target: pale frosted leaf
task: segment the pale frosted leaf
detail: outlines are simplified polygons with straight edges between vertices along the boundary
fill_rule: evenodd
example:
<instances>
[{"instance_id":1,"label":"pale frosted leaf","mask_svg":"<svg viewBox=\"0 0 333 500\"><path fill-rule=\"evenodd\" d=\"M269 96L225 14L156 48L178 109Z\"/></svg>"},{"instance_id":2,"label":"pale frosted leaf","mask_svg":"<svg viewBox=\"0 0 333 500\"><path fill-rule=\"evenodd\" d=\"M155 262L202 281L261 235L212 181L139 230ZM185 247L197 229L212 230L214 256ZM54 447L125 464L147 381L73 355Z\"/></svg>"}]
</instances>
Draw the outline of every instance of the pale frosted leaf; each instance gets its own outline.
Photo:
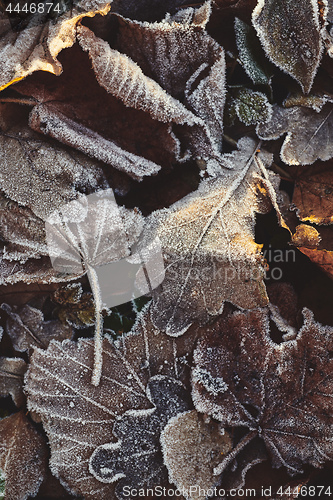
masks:
<instances>
[{"instance_id":1,"label":"pale frosted leaf","mask_svg":"<svg viewBox=\"0 0 333 500\"><path fill-rule=\"evenodd\" d=\"M172 417L164 428L161 434L161 439L164 461L168 469L169 477L169 481L175 484L180 491L185 491L189 492L191 487L195 485L200 485L201 490L206 491L214 487L217 483L217 478L213 473L213 469L219 462L222 456L229 452L232 447L231 439L228 433L221 430L216 422L205 420L204 416L194 410ZM186 498L191 499L205 500L204 493L199 490L187 495Z\"/></svg>"},{"instance_id":2,"label":"pale frosted leaf","mask_svg":"<svg viewBox=\"0 0 333 500\"><path fill-rule=\"evenodd\" d=\"M259 436L265 442L273 467L286 467L289 474L294 475L301 472L304 464L320 467L333 457L331 405L333 382L332 372L333 362L331 355L333 344L332 327L327 327L315 322L311 311L303 309L304 322L295 339L276 344L272 342L269 336L270 331L269 314L267 308L248 312L235 312L215 324L213 328L208 329L205 337L199 344L194 354L195 367L193 371L193 401L198 411L207 413L221 422L223 426L240 427L247 427L249 432L215 470L217 474L222 472L251 440Z\"/></svg>"},{"instance_id":3,"label":"pale frosted leaf","mask_svg":"<svg viewBox=\"0 0 333 500\"><path fill-rule=\"evenodd\" d=\"M38 70L47 71L59 75L63 69L56 57L62 49L73 46L76 39L76 25L83 17L91 17L98 13L106 15L111 5L103 0L75 0L71 4L71 8L62 12L58 18L52 19L48 16L49 3L42 3L45 9L43 13L37 13L32 16L23 29L19 30L13 28L7 13L0 12L0 64L2 68L0 80L0 90ZM64 4L57 4L63 8Z\"/></svg>"},{"instance_id":4,"label":"pale frosted leaf","mask_svg":"<svg viewBox=\"0 0 333 500\"><path fill-rule=\"evenodd\" d=\"M262 280L264 271L260 255L260 246L255 243L254 238L255 212L267 212L273 204L277 210L273 189L265 175L262 162L255 157L256 145L251 139L245 139L239 143L240 150L224 156L223 163L226 167L221 175L213 179L202 181L198 189L167 209L156 211L147 218L140 245L144 247L156 237L160 238L165 265L165 277L163 282L153 293L153 319L157 326L173 336L181 335L193 321L205 322L212 316L219 314L225 300L244 308L253 308L267 303L267 297Z\"/></svg>"},{"instance_id":5,"label":"pale frosted leaf","mask_svg":"<svg viewBox=\"0 0 333 500\"><path fill-rule=\"evenodd\" d=\"M288 0L281 2L273 0L259 0L252 14L252 23L267 55L273 63L297 80L305 93L309 93L321 59L323 48L318 4L317 0L299 0L295 9L295 2Z\"/></svg>"},{"instance_id":6,"label":"pale frosted leaf","mask_svg":"<svg viewBox=\"0 0 333 500\"><path fill-rule=\"evenodd\" d=\"M253 28L237 17L235 20L235 31L237 47L239 54L239 58L242 65L247 74L255 85L269 85L273 74L272 66L267 59L261 47L255 32Z\"/></svg>"},{"instance_id":7,"label":"pale frosted leaf","mask_svg":"<svg viewBox=\"0 0 333 500\"><path fill-rule=\"evenodd\" d=\"M179 124L184 124L193 125L201 122L178 101L169 95L155 82L150 78L145 76L140 67L133 61L125 55L111 48L108 43L97 37L88 28L81 26L78 30L78 37L81 47L89 53L98 82L102 86L109 92L123 101L126 106L142 110L149 113L153 119L164 122L173 122Z\"/></svg>"},{"instance_id":8,"label":"pale frosted leaf","mask_svg":"<svg viewBox=\"0 0 333 500\"><path fill-rule=\"evenodd\" d=\"M131 19L135 19L141 21L148 21L153 22L162 20L166 14L177 12L184 4L187 5L186 0L165 0L164 2L160 2L160 0L126 0L125 2L122 0L113 0L112 7L112 12L116 12L125 17ZM209 4L211 2L205 2L205 4Z\"/></svg>"},{"instance_id":9,"label":"pale frosted leaf","mask_svg":"<svg viewBox=\"0 0 333 500\"><path fill-rule=\"evenodd\" d=\"M144 410L153 406L146 393L146 388L150 378L158 375L179 380L189 386L189 362L196 336L192 330L180 339L172 339L152 326L148 307L140 313L132 332L112 345L106 338L103 343L103 370L100 384L97 388L91 384L91 376L94 346L91 340L81 339L78 344L67 341L61 343L52 341L47 350L35 349L26 379L26 389L29 409L35 411L41 416L44 427L47 433L51 449L51 460L50 464L52 471L70 490L87 498L102 499L108 500L114 497L114 485L101 483L90 474L88 467L88 461L94 450L100 446L116 441L112 432L114 421L128 410Z\"/></svg>"},{"instance_id":10,"label":"pale frosted leaf","mask_svg":"<svg viewBox=\"0 0 333 500\"><path fill-rule=\"evenodd\" d=\"M177 16L168 16L160 23L142 23L119 19L119 32L115 46L134 60L142 69L145 74L153 79L171 95L183 103L205 122L208 130L199 127L189 132L199 137L189 138L191 151L198 156L215 155L220 149L222 140L223 112L225 97L225 68L224 53L222 47L202 29L208 20L210 13L210 5L208 1L198 9L189 8L178 12Z\"/></svg>"},{"instance_id":11,"label":"pale frosted leaf","mask_svg":"<svg viewBox=\"0 0 333 500\"><path fill-rule=\"evenodd\" d=\"M161 166L151 161L122 149L114 142L106 139L99 134L88 128L68 118L51 105L46 104L35 105L30 115L29 123L32 129L45 134L86 154L91 157L110 165L126 173L135 179L140 180L145 176L155 174L161 169Z\"/></svg>"},{"instance_id":12,"label":"pale frosted leaf","mask_svg":"<svg viewBox=\"0 0 333 500\"><path fill-rule=\"evenodd\" d=\"M12 113L18 113L18 119L15 124L2 124L0 132L0 159L2 167L0 177L0 189L11 199L24 206L30 208L35 215L45 220L50 213L63 204L77 197L79 191L92 191L105 186L106 184L101 168L84 155L49 140L34 132L25 125L17 106L12 106Z\"/></svg>"},{"instance_id":13,"label":"pale frosted leaf","mask_svg":"<svg viewBox=\"0 0 333 500\"><path fill-rule=\"evenodd\" d=\"M19 309L14 306L13 308L8 305L3 303L1 307L9 316L6 323L6 331L12 341L15 350L24 352L34 347L39 347L46 348L52 339L59 340L70 339L73 334L73 329L68 325L63 325L59 320L54 320L44 321L44 315L39 309L26 305Z\"/></svg>"},{"instance_id":14,"label":"pale frosted leaf","mask_svg":"<svg viewBox=\"0 0 333 500\"><path fill-rule=\"evenodd\" d=\"M130 488L151 487L165 483L167 476L167 471L164 465L160 442L160 436L162 431L169 419L187 410L191 407L189 394L181 384L175 380L161 375L150 378L147 387L147 396L153 405L153 409L143 410L131 410L122 415L114 424L113 433L118 441L99 446L92 455L89 462L89 470L100 482L112 483L118 480L115 492L118 499L126 498L126 491L124 487ZM134 461L131 457L135 457Z\"/></svg>"},{"instance_id":15,"label":"pale frosted leaf","mask_svg":"<svg viewBox=\"0 0 333 500\"><path fill-rule=\"evenodd\" d=\"M27 366L24 360L20 358L12 358L0 357L0 396L3 397L9 395L11 395L12 398L17 407L23 406L25 402L25 398L23 392L23 377L26 370Z\"/></svg>"},{"instance_id":16,"label":"pale frosted leaf","mask_svg":"<svg viewBox=\"0 0 333 500\"><path fill-rule=\"evenodd\" d=\"M280 152L281 159L289 165L306 165L314 163L318 159L325 161L329 159L333 156L333 139L332 135L333 121L333 105L329 102L318 113L311 109L296 107L286 109L282 108L277 105L273 105L273 111L272 118L264 124L258 125L257 130L258 136L266 140L273 140L287 133Z\"/></svg>"},{"instance_id":17,"label":"pale frosted leaf","mask_svg":"<svg viewBox=\"0 0 333 500\"><path fill-rule=\"evenodd\" d=\"M45 441L36 431L23 412L20 412L0 420L0 467L5 477L5 498L9 500L26 500L28 497L36 495L46 473L46 467L47 447Z\"/></svg>"},{"instance_id":18,"label":"pale frosted leaf","mask_svg":"<svg viewBox=\"0 0 333 500\"><path fill-rule=\"evenodd\" d=\"M3 251L3 258L12 261L19 261L22 265L30 258L39 258L43 255L49 255L45 241L44 222L37 217L29 209L22 207L0 194L0 239L4 242Z\"/></svg>"}]
</instances>

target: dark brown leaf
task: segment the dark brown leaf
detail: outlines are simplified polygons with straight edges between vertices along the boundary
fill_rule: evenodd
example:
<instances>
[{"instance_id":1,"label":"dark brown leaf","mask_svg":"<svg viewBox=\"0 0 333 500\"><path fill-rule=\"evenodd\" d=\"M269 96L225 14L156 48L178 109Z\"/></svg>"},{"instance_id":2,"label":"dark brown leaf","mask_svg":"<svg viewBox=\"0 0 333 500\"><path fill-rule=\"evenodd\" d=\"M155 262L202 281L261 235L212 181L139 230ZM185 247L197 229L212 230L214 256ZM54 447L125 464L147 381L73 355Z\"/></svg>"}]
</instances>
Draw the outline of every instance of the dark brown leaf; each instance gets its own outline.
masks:
<instances>
[{"instance_id":1,"label":"dark brown leaf","mask_svg":"<svg viewBox=\"0 0 333 500\"><path fill-rule=\"evenodd\" d=\"M0 396L3 397L9 395L11 395L12 398L17 407L23 406L25 402L25 397L23 393L23 377L26 371L27 366L24 360L20 358L12 358L0 357Z\"/></svg>"}]
</instances>

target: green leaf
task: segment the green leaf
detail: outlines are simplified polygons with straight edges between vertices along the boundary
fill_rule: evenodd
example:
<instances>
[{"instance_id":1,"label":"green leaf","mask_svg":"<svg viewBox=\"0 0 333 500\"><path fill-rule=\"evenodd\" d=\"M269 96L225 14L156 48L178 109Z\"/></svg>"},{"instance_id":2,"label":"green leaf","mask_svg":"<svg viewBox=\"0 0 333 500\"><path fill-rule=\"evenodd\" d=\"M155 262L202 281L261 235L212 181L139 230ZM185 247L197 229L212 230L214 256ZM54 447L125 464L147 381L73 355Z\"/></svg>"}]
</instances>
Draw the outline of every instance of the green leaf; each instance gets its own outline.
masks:
<instances>
[{"instance_id":1,"label":"green leaf","mask_svg":"<svg viewBox=\"0 0 333 500\"><path fill-rule=\"evenodd\" d=\"M240 121L246 125L261 124L267 122L272 117L272 107L267 98L266 95L260 92L256 92L246 88L241 88L238 92L236 97L233 102L234 109Z\"/></svg>"},{"instance_id":2,"label":"green leaf","mask_svg":"<svg viewBox=\"0 0 333 500\"><path fill-rule=\"evenodd\" d=\"M271 64L265 56L264 52L257 37L254 29L239 18L235 18L235 30L236 42L239 55L239 60L247 74L255 85L270 85L271 80L273 73L273 68Z\"/></svg>"}]
</instances>

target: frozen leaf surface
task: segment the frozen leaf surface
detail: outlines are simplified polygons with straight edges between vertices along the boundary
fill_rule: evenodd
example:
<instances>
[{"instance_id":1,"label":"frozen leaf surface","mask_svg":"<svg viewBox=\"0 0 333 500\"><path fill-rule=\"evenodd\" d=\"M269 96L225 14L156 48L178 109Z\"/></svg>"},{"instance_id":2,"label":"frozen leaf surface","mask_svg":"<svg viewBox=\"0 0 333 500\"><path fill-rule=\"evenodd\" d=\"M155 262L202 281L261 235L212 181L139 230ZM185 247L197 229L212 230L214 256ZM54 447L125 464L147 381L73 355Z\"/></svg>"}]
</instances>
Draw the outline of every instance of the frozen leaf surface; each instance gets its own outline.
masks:
<instances>
[{"instance_id":1,"label":"frozen leaf surface","mask_svg":"<svg viewBox=\"0 0 333 500\"><path fill-rule=\"evenodd\" d=\"M5 478L5 498L12 500L25 500L29 497L37 494L39 487L43 480L46 472L46 465L47 449L45 441L36 431L23 412L19 412L3 419L0 422L0 466Z\"/></svg>"},{"instance_id":2,"label":"frozen leaf surface","mask_svg":"<svg viewBox=\"0 0 333 500\"><path fill-rule=\"evenodd\" d=\"M58 17L48 16L49 4L45 4L45 11L27 17L24 28L16 27L12 23L11 17L5 12L0 13L0 34L1 38L0 49L0 63L2 70L0 81L0 90L36 71L41 70L50 72L59 75L63 69L56 57L62 49L73 46L76 39L76 25L83 17L91 17L98 13L106 15L111 4L100 0L75 0L71 4L71 8L67 10L67 3L59 4L63 10Z\"/></svg>"},{"instance_id":3,"label":"frozen leaf surface","mask_svg":"<svg viewBox=\"0 0 333 500\"><path fill-rule=\"evenodd\" d=\"M112 483L119 479L115 490L117 498L126 498L124 491L125 486L132 488L149 487L162 484L166 481L167 472L164 466L160 443L160 434L170 418L189 409L191 405L189 395L183 386L176 380L161 376L155 376L150 379L147 388L147 395L154 407L147 410L130 410L120 417L114 424L113 433L119 440L115 443L108 443L97 448L90 458L89 470L99 481ZM134 461L129 457L135 457Z\"/></svg>"},{"instance_id":4,"label":"frozen leaf surface","mask_svg":"<svg viewBox=\"0 0 333 500\"><path fill-rule=\"evenodd\" d=\"M44 220L58 207L76 198L80 190L85 191L104 187L106 183L101 169L92 161L84 155L48 140L25 126L23 118L18 120L14 124L6 122L2 124L0 132L0 159L2 166L0 181L0 189L12 200L30 209L38 217ZM12 106L12 114L18 113L18 118L21 118L18 106Z\"/></svg>"},{"instance_id":5,"label":"frozen leaf surface","mask_svg":"<svg viewBox=\"0 0 333 500\"><path fill-rule=\"evenodd\" d=\"M325 161L329 160L333 155L333 142L332 135L333 113L333 105L329 103L325 105L319 113L311 109L296 107L285 109L278 106L273 106L273 113L270 121L257 127L257 133L260 138L267 140L273 140L287 134L281 149L280 154L282 160L289 165L306 165L314 163L318 159Z\"/></svg>"},{"instance_id":6,"label":"frozen leaf surface","mask_svg":"<svg viewBox=\"0 0 333 500\"><path fill-rule=\"evenodd\" d=\"M266 176L264 164L256 155L256 147L252 140L245 138L240 144L240 150L224 156L224 169L221 175L216 178L202 181L198 189L167 209L156 211L147 218L142 240L143 248L157 236L160 240L166 269L164 281L153 293L153 319L157 326L173 336L180 336L193 321L206 322L211 316L219 314L225 300L243 308L252 308L268 303L262 280L263 270L260 254L260 246L255 243L254 236L255 212L267 212L275 202L273 190Z\"/></svg>"},{"instance_id":7,"label":"frozen leaf surface","mask_svg":"<svg viewBox=\"0 0 333 500\"><path fill-rule=\"evenodd\" d=\"M28 407L40 415L50 443L51 451L50 467L52 471L71 491L81 495L88 499L108 500L114 497L114 484L99 482L89 471L89 459L96 448L107 443L116 442L112 431L116 419L129 410L145 410L154 408L151 402L147 397L146 388L151 377L158 375L178 380L189 387L189 362L196 336L192 329L179 339L172 339L154 327L147 307L142 313L132 332L113 345L105 338L103 345L103 369L101 381L98 387L91 385L91 376L93 357L93 341L81 339L79 344L67 341L61 343L52 341L46 351L38 349L34 352L26 379L26 391L28 395ZM128 459L136 461L135 456Z\"/></svg>"},{"instance_id":8,"label":"frozen leaf surface","mask_svg":"<svg viewBox=\"0 0 333 500\"><path fill-rule=\"evenodd\" d=\"M264 53L254 30L252 26L250 26L240 19L236 17L235 22L235 31L237 47L239 54L239 58L242 65L247 74L255 85L269 85L273 74L272 66L266 57Z\"/></svg>"},{"instance_id":9,"label":"frozen leaf surface","mask_svg":"<svg viewBox=\"0 0 333 500\"><path fill-rule=\"evenodd\" d=\"M237 95L233 101L232 105L234 106L238 118L246 125L261 123L266 123L271 118L272 112L272 107L267 98L266 95L260 92L256 92L249 89L244 88L237 92Z\"/></svg>"},{"instance_id":10,"label":"frozen leaf surface","mask_svg":"<svg viewBox=\"0 0 333 500\"><path fill-rule=\"evenodd\" d=\"M12 398L17 407L23 406L25 399L23 392L23 377L26 371L27 366L24 360L20 358L12 358L0 357L0 396L3 397L9 395L11 395Z\"/></svg>"},{"instance_id":11,"label":"frozen leaf surface","mask_svg":"<svg viewBox=\"0 0 333 500\"><path fill-rule=\"evenodd\" d=\"M259 0L252 14L252 23L267 55L273 63L297 80L305 93L309 93L321 59L323 48L318 4L317 0L301 0L297 2L297 7L292 0L287 0L280 2L273 0Z\"/></svg>"},{"instance_id":12,"label":"frozen leaf surface","mask_svg":"<svg viewBox=\"0 0 333 500\"><path fill-rule=\"evenodd\" d=\"M229 434L221 430L217 423L206 419L195 410L177 415L170 420L162 431L161 438L164 460L169 472L169 481L175 484L180 491L185 491L189 492L190 487L194 485L199 485L202 490L208 490L216 485L217 479L213 472L214 468L220 461L222 456L229 452L233 448ZM199 488L196 492L186 496L186 498L206 500Z\"/></svg>"},{"instance_id":13,"label":"frozen leaf surface","mask_svg":"<svg viewBox=\"0 0 333 500\"><path fill-rule=\"evenodd\" d=\"M61 341L62 340L71 338L73 334L73 329L68 325L63 325L60 321L56 320L44 321L44 317L42 311L33 307L26 305L19 309L15 308L11 308L8 304L2 304L1 308L7 313L9 317L6 324L6 330L12 341L15 350L24 352L34 347L46 348L52 339Z\"/></svg>"},{"instance_id":14,"label":"frozen leaf surface","mask_svg":"<svg viewBox=\"0 0 333 500\"><path fill-rule=\"evenodd\" d=\"M333 451L331 436L333 424L330 407L333 384L332 370L333 362L331 358L332 346L332 328L323 326L315 322L311 311L303 309L304 322L295 339L278 344L274 344L269 337L269 317L266 309L260 309L250 312L236 312L212 326L206 336L199 344L194 354L195 367L193 371L193 400L198 411L207 413L221 422L223 426L239 427L244 425L250 431L237 446L221 463L215 470L216 474L221 473L243 447L257 436L263 439L274 467L285 466L291 475L298 474L306 463L320 468L326 461L332 459Z\"/></svg>"}]
</instances>

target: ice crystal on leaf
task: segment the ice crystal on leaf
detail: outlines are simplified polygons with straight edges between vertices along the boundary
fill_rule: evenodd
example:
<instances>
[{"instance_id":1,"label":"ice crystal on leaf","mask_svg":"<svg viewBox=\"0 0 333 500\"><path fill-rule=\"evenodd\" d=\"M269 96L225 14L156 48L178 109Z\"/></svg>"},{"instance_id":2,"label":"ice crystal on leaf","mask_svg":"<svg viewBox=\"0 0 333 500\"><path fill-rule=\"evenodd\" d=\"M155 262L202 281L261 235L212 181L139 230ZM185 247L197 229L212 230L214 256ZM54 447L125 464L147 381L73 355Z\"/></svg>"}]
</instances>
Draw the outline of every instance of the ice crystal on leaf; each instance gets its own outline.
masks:
<instances>
[{"instance_id":1,"label":"ice crystal on leaf","mask_svg":"<svg viewBox=\"0 0 333 500\"><path fill-rule=\"evenodd\" d=\"M303 310L304 322L295 339L275 345L269 337L269 318L267 310L259 309L255 311L243 312L235 312L210 327L204 339L200 341L194 353L193 388L193 401L198 411L209 414L221 422L223 426L238 427L247 427L249 432L237 446L220 464L215 470L215 474L220 474L252 439L259 436L265 442L273 467L286 467L290 475L294 475L302 471L305 463L320 467L333 456L332 435L333 425L330 408L333 385L332 366L332 327L325 327L314 321L313 314L307 309ZM223 379L227 388L212 392L211 387L216 379ZM201 376L208 372L210 376Z\"/></svg>"},{"instance_id":2,"label":"ice crystal on leaf","mask_svg":"<svg viewBox=\"0 0 333 500\"><path fill-rule=\"evenodd\" d=\"M23 392L23 378L25 371L26 373L27 365L23 359L19 358L0 357L0 397L11 395L12 398L17 407L23 406L25 399Z\"/></svg>"}]
</instances>

